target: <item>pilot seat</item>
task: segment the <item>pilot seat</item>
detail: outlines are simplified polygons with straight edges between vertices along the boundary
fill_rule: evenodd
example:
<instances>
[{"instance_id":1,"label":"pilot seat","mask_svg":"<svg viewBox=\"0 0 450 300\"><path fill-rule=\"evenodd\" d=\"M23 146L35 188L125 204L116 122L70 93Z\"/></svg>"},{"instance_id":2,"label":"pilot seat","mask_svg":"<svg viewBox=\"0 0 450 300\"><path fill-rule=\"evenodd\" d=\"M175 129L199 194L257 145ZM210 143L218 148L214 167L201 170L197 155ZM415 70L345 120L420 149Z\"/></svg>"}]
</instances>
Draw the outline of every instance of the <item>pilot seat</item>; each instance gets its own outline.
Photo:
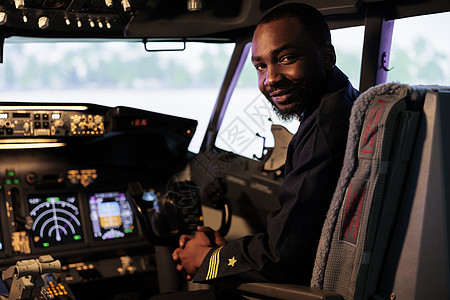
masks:
<instances>
[{"instance_id":1,"label":"pilot seat","mask_svg":"<svg viewBox=\"0 0 450 300\"><path fill-rule=\"evenodd\" d=\"M363 93L356 101L352 110L344 164L323 228L318 248L310 287L287 284L261 283L246 283L230 281L215 281L213 289L217 291L229 290L252 299L392 299L446 299L450 298L449 233L448 221L450 212L447 189L450 185L450 159L444 156L450 149L450 123L443 121L446 114L450 113L450 88L423 86L412 86L394 83L389 83L374 87ZM174 299L175 295L158 295L156 299ZM204 291L203 296L212 297L211 291Z\"/></svg>"}]
</instances>

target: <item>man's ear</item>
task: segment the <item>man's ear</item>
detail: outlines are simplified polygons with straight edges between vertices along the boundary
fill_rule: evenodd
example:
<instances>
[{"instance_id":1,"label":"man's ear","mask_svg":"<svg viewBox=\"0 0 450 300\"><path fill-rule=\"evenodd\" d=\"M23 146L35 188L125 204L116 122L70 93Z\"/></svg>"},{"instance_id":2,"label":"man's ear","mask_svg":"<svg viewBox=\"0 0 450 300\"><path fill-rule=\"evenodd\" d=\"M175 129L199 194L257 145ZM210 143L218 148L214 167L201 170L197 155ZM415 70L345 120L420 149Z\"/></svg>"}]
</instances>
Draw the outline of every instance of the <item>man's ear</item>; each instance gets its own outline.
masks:
<instances>
[{"instance_id":1,"label":"man's ear","mask_svg":"<svg viewBox=\"0 0 450 300\"><path fill-rule=\"evenodd\" d=\"M322 50L322 59L326 70L332 70L336 63L336 55L335 51L334 46L330 44L331 45L326 45Z\"/></svg>"}]
</instances>

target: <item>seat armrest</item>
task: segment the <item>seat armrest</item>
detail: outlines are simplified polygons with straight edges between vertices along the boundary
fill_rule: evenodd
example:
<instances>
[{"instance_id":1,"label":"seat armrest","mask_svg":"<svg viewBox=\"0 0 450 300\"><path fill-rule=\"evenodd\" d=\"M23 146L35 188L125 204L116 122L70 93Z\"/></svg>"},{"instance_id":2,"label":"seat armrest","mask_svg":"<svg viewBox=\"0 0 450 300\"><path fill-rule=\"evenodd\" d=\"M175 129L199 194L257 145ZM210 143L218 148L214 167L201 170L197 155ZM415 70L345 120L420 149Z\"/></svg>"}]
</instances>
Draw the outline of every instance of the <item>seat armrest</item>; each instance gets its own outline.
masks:
<instances>
[{"instance_id":1,"label":"seat armrest","mask_svg":"<svg viewBox=\"0 0 450 300\"><path fill-rule=\"evenodd\" d=\"M230 281L221 281L218 285L222 287L235 290L241 293L253 296L258 296L269 297L273 299L287 299L310 300L343 300L342 296L334 292L326 291L320 289L291 284L263 283L238 283Z\"/></svg>"}]
</instances>

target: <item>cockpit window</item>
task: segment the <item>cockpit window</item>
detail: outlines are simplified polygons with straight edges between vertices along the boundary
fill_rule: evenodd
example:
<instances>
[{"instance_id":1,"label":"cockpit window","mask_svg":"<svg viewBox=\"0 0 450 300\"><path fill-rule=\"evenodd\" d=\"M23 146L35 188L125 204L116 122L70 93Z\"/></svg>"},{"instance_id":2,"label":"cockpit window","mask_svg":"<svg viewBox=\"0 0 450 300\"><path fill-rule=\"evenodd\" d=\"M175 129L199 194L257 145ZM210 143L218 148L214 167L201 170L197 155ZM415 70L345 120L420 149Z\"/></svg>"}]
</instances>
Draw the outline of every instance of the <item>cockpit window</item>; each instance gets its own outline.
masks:
<instances>
[{"instance_id":1,"label":"cockpit window","mask_svg":"<svg viewBox=\"0 0 450 300\"><path fill-rule=\"evenodd\" d=\"M260 92L258 88L256 71L251 61L251 48L248 56L230 100L216 140L216 147L250 158L261 157L263 152L263 143L267 147L274 147L274 138L271 132L271 124L280 124L284 126L292 133L296 133L299 123L297 120L286 122L278 118L271 106L265 98ZM354 87L358 89L361 65L364 30L364 26L359 26L331 31L332 37L332 41L335 47L337 55L337 66L349 77L351 82Z\"/></svg>"},{"instance_id":2,"label":"cockpit window","mask_svg":"<svg viewBox=\"0 0 450 300\"><path fill-rule=\"evenodd\" d=\"M448 31L450 27L450 12L427 15L395 20L391 47L389 67L391 69L388 73L387 80L410 84L427 84L450 85L450 40L448 37Z\"/></svg>"},{"instance_id":3,"label":"cockpit window","mask_svg":"<svg viewBox=\"0 0 450 300\"><path fill-rule=\"evenodd\" d=\"M194 119L199 122L196 133L188 150L198 153L213 109L235 44L187 43L186 50L173 52L146 52L142 43L132 42L45 42L26 41L22 38L19 43L6 40L4 52L4 63L0 65L0 101L36 102L91 103L109 106L126 106Z\"/></svg>"},{"instance_id":4,"label":"cockpit window","mask_svg":"<svg viewBox=\"0 0 450 300\"><path fill-rule=\"evenodd\" d=\"M364 38L364 34L365 26L357 26L341 29L331 30L332 42L335 48L337 60L336 65L348 76L350 81L355 88L359 90L362 53Z\"/></svg>"}]
</instances>

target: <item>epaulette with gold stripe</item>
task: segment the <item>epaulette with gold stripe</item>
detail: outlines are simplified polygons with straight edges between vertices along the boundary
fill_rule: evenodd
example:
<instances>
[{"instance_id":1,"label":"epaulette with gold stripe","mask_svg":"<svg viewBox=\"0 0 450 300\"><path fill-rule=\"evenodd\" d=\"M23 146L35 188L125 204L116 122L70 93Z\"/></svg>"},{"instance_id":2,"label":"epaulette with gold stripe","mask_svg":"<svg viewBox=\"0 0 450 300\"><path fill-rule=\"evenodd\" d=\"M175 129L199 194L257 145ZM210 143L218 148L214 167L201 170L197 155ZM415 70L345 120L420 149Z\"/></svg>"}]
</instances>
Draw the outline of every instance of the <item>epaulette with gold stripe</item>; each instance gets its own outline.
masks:
<instances>
[{"instance_id":1,"label":"epaulette with gold stripe","mask_svg":"<svg viewBox=\"0 0 450 300\"><path fill-rule=\"evenodd\" d=\"M209 280L217 278L218 271L220 259L220 255L219 257L220 252L223 247L224 246L221 247L216 249L212 254L210 258L208 271L207 273L206 280Z\"/></svg>"}]
</instances>

